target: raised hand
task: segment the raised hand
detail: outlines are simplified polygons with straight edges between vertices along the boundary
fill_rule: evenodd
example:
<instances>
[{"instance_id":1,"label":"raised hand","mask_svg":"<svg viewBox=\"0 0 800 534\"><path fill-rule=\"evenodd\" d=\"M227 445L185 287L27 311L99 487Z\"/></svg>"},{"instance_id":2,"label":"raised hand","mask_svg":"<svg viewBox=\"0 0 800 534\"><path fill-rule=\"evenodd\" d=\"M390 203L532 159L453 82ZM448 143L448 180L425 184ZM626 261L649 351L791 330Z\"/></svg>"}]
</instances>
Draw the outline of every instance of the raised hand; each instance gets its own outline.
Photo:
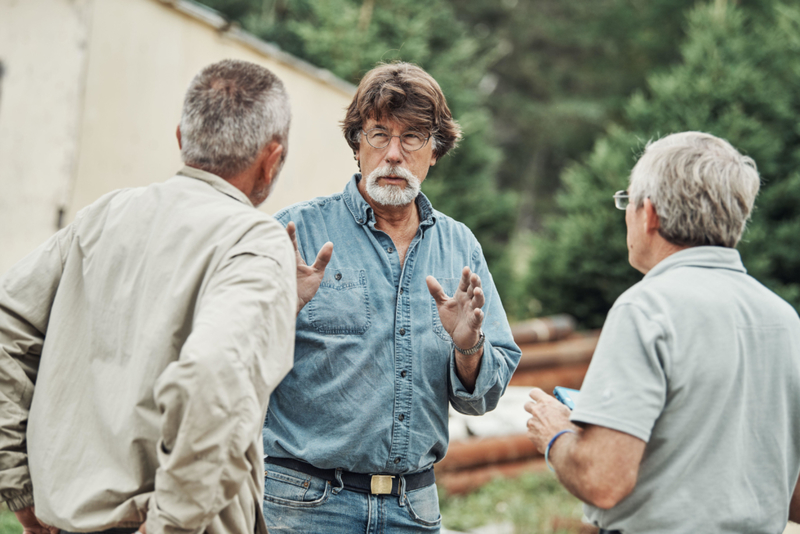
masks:
<instances>
[{"instance_id":1,"label":"raised hand","mask_svg":"<svg viewBox=\"0 0 800 534\"><path fill-rule=\"evenodd\" d=\"M468 349L477 344L480 336L484 315L481 309L485 302L485 297L481 285L480 277L470 271L469 267L464 267L459 285L454 295L450 297L446 294L437 280L432 276L428 276L426 280L429 291L435 300L442 325L450 335L457 348ZM480 350L477 355L483 354Z\"/></svg>"},{"instance_id":2,"label":"raised hand","mask_svg":"<svg viewBox=\"0 0 800 534\"><path fill-rule=\"evenodd\" d=\"M300 253L298 247L296 233L296 226L294 222L290 222L287 226L286 230L292 242L296 256L297 270L297 289L298 293L297 314L311 300L318 290L324 275L324 271L332 257L333 249L333 244L330 242L325 243L319 252L312 266L307 265Z\"/></svg>"}]
</instances>

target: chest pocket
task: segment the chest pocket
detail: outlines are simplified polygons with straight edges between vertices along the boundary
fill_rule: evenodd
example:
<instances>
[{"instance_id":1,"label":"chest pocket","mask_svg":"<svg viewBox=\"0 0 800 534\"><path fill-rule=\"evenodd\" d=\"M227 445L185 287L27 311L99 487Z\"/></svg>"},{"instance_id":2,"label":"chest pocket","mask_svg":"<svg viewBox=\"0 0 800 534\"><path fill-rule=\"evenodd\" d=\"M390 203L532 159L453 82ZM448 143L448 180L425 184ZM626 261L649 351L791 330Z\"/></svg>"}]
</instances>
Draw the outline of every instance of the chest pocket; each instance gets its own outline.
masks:
<instances>
[{"instance_id":1,"label":"chest pocket","mask_svg":"<svg viewBox=\"0 0 800 534\"><path fill-rule=\"evenodd\" d=\"M440 319L436 302L433 297L429 297L431 302L432 326L433 331L443 340L447 342L451 342L451 337L443 326ZM452 298L459 285L460 278L436 278L448 296Z\"/></svg>"},{"instance_id":2,"label":"chest pocket","mask_svg":"<svg viewBox=\"0 0 800 534\"><path fill-rule=\"evenodd\" d=\"M364 334L370 325L368 296L365 270L353 269L333 268L329 266L326 270L319 290L307 305L309 322L317 332L324 334L352 334L359 335Z\"/></svg>"}]
</instances>

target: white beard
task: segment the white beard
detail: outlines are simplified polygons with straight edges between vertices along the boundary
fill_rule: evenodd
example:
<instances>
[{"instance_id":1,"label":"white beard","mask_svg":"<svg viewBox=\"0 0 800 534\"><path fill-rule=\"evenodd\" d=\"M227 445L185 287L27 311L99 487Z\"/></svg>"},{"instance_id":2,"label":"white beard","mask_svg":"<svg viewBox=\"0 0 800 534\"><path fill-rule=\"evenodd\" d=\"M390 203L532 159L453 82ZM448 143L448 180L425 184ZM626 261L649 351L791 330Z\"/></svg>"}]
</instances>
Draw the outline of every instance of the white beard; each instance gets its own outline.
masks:
<instances>
[{"instance_id":1,"label":"white beard","mask_svg":"<svg viewBox=\"0 0 800 534\"><path fill-rule=\"evenodd\" d=\"M421 183L415 175L403 167L386 165L378 168L369 174L366 179L366 190L368 194L373 200L379 204L387 206L405 206L413 202L419 194ZM406 187L394 185L378 185L379 178L387 176L394 176L402 178L406 180Z\"/></svg>"}]
</instances>

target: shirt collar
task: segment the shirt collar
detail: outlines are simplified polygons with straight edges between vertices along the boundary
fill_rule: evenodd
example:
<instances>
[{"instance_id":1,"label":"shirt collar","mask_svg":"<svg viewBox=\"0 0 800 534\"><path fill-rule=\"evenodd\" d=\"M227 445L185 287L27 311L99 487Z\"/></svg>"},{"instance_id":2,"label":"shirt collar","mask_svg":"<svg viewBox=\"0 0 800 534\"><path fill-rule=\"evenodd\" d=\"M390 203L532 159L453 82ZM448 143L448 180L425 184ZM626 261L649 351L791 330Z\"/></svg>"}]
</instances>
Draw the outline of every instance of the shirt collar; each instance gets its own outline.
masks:
<instances>
[{"instance_id":1,"label":"shirt collar","mask_svg":"<svg viewBox=\"0 0 800 534\"><path fill-rule=\"evenodd\" d=\"M197 179L207 183L215 189L228 196L249 206L253 207L253 204L245 194L226 180L212 173L196 168L188 166L184 166L177 174L183 176Z\"/></svg>"},{"instance_id":2,"label":"shirt collar","mask_svg":"<svg viewBox=\"0 0 800 534\"><path fill-rule=\"evenodd\" d=\"M740 254L736 249L719 246L699 246L688 248L675 253L664 259L646 274L644 278L653 277L680 266L691 266L696 267L726 269L743 273L747 272L741 260Z\"/></svg>"},{"instance_id":3,"label":"shirt collar","mask_svg":"<svg viewBox=\"0 0 800 534\"><path fill-rule=\"evenodd\" d=\"M373 210L364 198L358 188L358 184L362 177L360 173L355 173L351 178L344 189L343 196L345 203L350 211L355 220L359 225L363 225L367 224L374 219ZM421 191L415 199L419 212L421 228L432 226L436 221L436 217L431 203Z\"/></svg>"}]
</instances>

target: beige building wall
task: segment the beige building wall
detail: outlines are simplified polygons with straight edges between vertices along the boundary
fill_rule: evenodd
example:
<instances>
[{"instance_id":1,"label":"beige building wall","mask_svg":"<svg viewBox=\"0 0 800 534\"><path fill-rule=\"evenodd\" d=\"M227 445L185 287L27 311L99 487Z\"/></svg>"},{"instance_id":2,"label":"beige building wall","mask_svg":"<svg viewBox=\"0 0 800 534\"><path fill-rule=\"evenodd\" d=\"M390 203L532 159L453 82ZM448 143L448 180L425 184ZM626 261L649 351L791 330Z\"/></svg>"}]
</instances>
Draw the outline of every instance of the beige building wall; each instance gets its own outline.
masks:
<instances>
[{"instance_id":1,"label":"beige building wall","mask_svg":"<svg viewBox=\"0 0 800 534\"><path fill-rule=\"evenodd\" d=\"M57 227L59 208L67 201L77 162L80 117L91 6L90 1L36 0L0 0L0 60L4 72L0 80L0 274L51 235Z\"/></svg>"},{"instance_id":2,"label":"beige building wall","mask_svg":"<svg viewBox=\"0 0 800 534\"><path fill-rule=\"evenodd\" d=\"M185 1L131 0L0 0L0 58L6 69L0 92L0 274L55 231L60 208L64 224L70 222L78 211L112 189L140 186L169 178L181 165L175 134L185 90L192 77L205 65L228 57L256 62L272 70L285 82L292 104L293 117L287 162L272 195L262 208L269 213L295 202L340 191L357 166L338 126L355 88L234 28L225 30L225 21L210 10ZM42 139L41 124L53 129Z\"/></svg>"}]
</instances>

